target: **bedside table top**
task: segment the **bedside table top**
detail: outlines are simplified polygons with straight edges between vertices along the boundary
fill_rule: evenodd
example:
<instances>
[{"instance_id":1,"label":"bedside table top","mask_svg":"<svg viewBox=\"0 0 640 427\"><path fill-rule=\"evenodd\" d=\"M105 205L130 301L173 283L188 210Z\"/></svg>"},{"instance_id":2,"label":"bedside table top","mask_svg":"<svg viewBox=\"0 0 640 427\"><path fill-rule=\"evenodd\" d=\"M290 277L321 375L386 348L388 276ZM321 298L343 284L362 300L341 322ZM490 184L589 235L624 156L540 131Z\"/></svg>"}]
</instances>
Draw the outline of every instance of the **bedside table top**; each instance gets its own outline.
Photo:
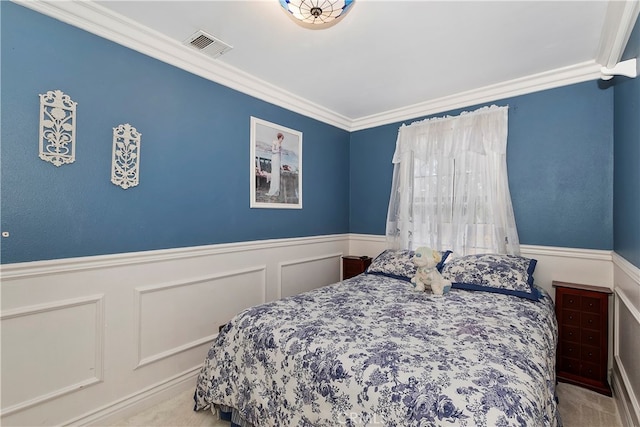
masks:
<instances>
[{"instance_id":1,"label":"bedside table top","mask_svg":"<svg viewBox=\"0 0 640 427\"><path fill-rule=\"evenodd\" d=\"M552 284L553 287L561 287L574 289L590 291L609 294L611 294L614 292L612 290L606 287L597 286L580 284L570 283L569 282L553 281Z\"/></svg>"}]
</instances>

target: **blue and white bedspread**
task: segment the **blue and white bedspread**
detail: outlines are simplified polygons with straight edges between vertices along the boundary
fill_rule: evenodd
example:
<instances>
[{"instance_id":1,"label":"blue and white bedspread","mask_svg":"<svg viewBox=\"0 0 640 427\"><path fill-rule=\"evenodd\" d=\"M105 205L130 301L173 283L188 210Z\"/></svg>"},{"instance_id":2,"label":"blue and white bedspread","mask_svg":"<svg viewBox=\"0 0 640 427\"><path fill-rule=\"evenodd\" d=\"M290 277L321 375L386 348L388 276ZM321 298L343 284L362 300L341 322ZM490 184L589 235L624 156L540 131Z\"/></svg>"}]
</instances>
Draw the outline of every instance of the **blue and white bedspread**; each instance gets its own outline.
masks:
<instances>
[{"instance_id":1,"label":"blue and white bedspread","mask_svg":"<svg viewBox=\"0 0 640 427\"><path fill-rule=\"evenodd\" d=\"M544 291L540 302L500 294L454 289L444 297L414 291L410 283L386 277L364 274L342 282L302 294L250 308L236 316L223 330L211 346L199 377L195 397L197 410L220 405L235 408L243 423L258 426L471 426L554 426L559 423L555 398L555 354L557 330L552 301Z\"/></svg>"}]
</instances>

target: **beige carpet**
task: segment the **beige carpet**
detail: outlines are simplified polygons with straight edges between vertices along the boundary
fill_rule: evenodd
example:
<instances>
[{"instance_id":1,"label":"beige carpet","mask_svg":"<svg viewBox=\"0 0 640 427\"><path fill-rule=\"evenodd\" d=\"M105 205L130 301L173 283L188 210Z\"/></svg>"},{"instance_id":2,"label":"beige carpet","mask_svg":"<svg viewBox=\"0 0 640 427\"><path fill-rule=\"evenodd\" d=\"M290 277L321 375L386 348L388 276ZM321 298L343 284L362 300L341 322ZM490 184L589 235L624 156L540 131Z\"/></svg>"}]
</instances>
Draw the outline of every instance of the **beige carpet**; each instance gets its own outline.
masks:
<instances>
[{"instance_id":1,"label":"beige carpet","mask_svg":"<svg viewBox=\"0 0 640 427\"><path fill-rule=\"evenodd\" d=\"M616 404L613 398L582 388L563 383L558 384L559 411L563 421L564 427L622 427Z\"/></svg>"},{"instance_id":2,"label":"beige carpet","mask_svg":"<svg viewBox=\"0 0 640 427\"><path fill-rule=\"evenodd\" d=\"M614 399L585 389L566 384L560 383L558 387L559 409L565 427L622 427ZM117 424L119 426L196 426L229 427L229 423L216 420L215 416L207 411L197 413L193 411L193 391L188 390L165 402L152 407Z\"/></svg>"}]
</instances>

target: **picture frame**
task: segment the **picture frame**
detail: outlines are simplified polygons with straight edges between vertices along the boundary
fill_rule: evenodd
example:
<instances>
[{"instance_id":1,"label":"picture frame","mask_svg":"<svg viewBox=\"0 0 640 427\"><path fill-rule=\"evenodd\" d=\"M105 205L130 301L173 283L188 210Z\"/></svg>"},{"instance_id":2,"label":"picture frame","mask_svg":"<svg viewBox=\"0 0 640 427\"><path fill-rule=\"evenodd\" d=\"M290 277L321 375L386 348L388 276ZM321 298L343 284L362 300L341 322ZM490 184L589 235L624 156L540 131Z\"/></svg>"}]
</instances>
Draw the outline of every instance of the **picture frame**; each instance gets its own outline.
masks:
<instances>
[{"instance_id":1,"label":"picture frame","mask_svg":"<svg viewBox=\"0 0 640 427\"><path fill-rule=\"evenodd\" d=\"M260 119L252 116L250 124L250 208L302 209L302 132ZM278 174L273 173L274 166L277 166Z\"/></svg>"}]
</instances>

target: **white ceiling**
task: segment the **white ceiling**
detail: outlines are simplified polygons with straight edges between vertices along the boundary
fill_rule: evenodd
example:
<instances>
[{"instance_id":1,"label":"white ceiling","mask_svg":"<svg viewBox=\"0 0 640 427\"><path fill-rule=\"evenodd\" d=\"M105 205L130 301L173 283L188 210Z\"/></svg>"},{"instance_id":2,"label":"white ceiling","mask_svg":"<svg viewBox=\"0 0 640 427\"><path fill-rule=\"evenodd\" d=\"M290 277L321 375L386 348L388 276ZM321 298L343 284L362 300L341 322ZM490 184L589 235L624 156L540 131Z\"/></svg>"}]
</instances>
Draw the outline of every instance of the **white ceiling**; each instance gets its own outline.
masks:
<instances>
[{"instance_id":1,"label":"white ceiling","mask_svg":"<svg viewBox=\"0 0 640 427\"><path fill-rule=\"evenodd\" d=\"M633 16L620 24L621 13L611 13L608 1L428 1L356 0L348 14L335 25L322 30L311 30L298 25L282 10L278 0L244 1L146 1L59 2L88 4L99 12L104 22L91 25L105 28L88 30L118 41L110 32L125 32L134 26L144 37L142 51L157 41L155 51L166 52L166 60L180 66L188 55L198 55L198 73L212 79L242 90L242 81L254 80L248 93L266 91L269 95L256 95L282 105L291 104L294 110L317 110L316 116L331 116L346 129L359 122L361 128L370 119L387 115L390 121L399 115L411 115L411 106L417 106L419 111L429 112L425 105L456 106L442 101L468 94L480 93L487 88L504 87L505 82L522 82L525 86L542 76L547 82L551 78L556 86L569 82L597 78L594 73L609 53L602 50L617 43L609 38L627 37L635 20ZM203 30L233 46L232 50L214 60L181 44L198 30ZM74 16L87 15L74 10ZM116 23L126 30L115 28ZM505 89L503 95L512 94Z\"/></svg>"}]
</instances>

